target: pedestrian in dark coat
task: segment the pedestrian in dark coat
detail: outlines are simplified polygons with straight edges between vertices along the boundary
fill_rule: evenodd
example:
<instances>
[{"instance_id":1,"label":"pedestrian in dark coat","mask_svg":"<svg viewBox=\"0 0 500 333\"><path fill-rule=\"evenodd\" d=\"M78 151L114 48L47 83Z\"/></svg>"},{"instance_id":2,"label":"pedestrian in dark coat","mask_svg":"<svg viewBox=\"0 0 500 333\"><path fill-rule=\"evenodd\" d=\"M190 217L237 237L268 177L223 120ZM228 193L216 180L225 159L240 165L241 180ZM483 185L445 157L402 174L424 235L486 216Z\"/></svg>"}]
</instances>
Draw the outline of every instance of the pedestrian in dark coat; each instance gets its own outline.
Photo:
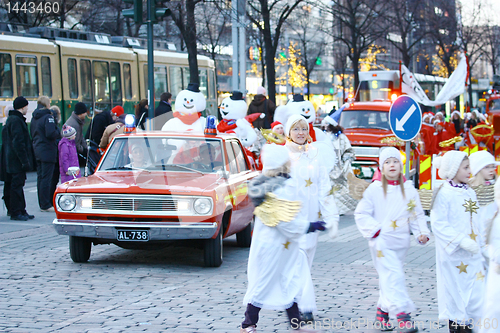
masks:
<instances>
[{"instance_id":1,"label":"pedestrian in dark coat","mask_svg":"<svg viewBox=\"0 0 500 333\"><path fill-rule=\"evenodd\" d=\"M41 211L54 211L53 204L53 198L56 187L59 180L59 171L57 167L58 157L58 142L61 137L60 131L53 116L52 112L40 98L41 102L33 113L30 127L33 140L33 145L37 167L37 190L39 206Z\"/></svg>"},{"instance_id":2,"label":"pedestrian in dark coat","mask_svg":"<svg viewBox=\"0 0 500 333\"><path fill-rule=\"evenodd\" d=\"M172 107L171 108L172 97L172 93L166 92L160 95L160 101L159 106L155 109L154 130L160 130L167 121L173 118Z\"/></svg>"},{"instance_id":3,"label":"pedestrian in dark coat","mask_svg":"<svg viewBox=\"0 0 500 333\"><path fill-rule=\"evenodd\" d=\"M23 188L25 184L26 176L26 172L34 170L34 157L33 148L25 117L28 110L28 102L24 97L20 96L15 99L13 104L14 110L9 111L8 117L2 132L2 145L0 153L1 157L1 178L4 182L4 192L3 198L9 215L10 214L12 220L17 220L26 221L35 217L26 213L26 203Z\"/></svg>"},{"instance_id":4,"label":"pedestrian in dark coat","mask_svg":"<svg viewBox=\"0 0 500 333\"><path fill-rule=\"evenodd\" d=\"M140 128L145 131L145 127L144 124L146 120L148 117L148 101L147 99L143 99L136 105L135 110L135 121L136 127Z\"/></svg>"},{"instance_id":5,"label":"pedestrian in dark coat","mask_svg":"<svg viewBox=\"0 0 500 333\"><path fill-rule=\"evenodd\" d=\"M75 140L76 147L78 153L84 156L88 155L87 154L87 145L83 137L83 126L85 122L85 119L87 115L87 107L83 102L78 102L75 106L75 108L71 115L67 120L65 124L74 128L77 132Z\"/></svg>"},{"instance_id":6,"label":"pedestrian in dark coat","mask_svg":"<svg viewBox=\"0 0 500 333\"><path fill-rule=\"evenodd\" d=\"M274 114L276 106L272 101L266 98L267 93L265 87L257 87L257 93L254 97L248 108L247 115L255 113L263 113L266 115L265 118L257 118L253 123L254 128L262 129L260 128L271 129L271 124L274 120Z\"/></svg>"},{"instance_id":7,"label":"pedestrian in dark coat","mask_svg":"<svg viewBox=\"0 0 500 333\"><path fill-rule=\"evenodd\" d=\"M90 145L92 149L97 149L101 140L103 134L107 126L108 126L114 122L111 111L102 111L94 116L88 129L85 135L85 139L90 139Z\"/></svg>"}]
</instances>

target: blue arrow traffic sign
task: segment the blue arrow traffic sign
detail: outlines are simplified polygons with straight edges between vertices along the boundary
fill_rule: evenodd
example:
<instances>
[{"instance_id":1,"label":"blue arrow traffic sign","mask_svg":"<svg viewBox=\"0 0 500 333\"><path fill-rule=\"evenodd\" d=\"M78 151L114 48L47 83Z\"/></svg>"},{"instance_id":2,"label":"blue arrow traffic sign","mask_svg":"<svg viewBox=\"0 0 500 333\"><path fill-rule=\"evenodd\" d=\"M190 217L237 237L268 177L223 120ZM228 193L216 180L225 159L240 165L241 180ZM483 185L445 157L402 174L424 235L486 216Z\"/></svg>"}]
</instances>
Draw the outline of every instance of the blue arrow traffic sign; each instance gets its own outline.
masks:
<instances>
[{"instance_id":1,"label":"blue arrow traffic sign","mask_svg":"<svg viewBox=\"0 0 500 333\"><path fill-rule=\"evenodd\" d=\"M389 122L392 131L396 137L404 141L412 140L420 131L422 123L422 117L421 110L417 102L412 98L406 95L403 95L398 97L396 101L392 105L389 112Z\"/></svg>"}]
</instances>

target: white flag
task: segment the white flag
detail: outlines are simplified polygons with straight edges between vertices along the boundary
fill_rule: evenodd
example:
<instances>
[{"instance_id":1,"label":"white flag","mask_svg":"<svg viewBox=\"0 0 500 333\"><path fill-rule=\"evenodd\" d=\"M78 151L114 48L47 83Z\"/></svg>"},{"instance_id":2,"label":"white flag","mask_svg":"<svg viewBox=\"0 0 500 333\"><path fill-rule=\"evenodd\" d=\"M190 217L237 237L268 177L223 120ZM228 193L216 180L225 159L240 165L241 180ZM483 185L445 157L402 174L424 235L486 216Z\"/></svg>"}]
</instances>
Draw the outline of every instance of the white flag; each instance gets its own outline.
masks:
<instances>
[{"instance_id":1,"label":"white flag","mask_svg":"<svg viewBox=\"0 0 500 333\"><path fill-rule=\"evenodd\" d=\"M460 61L457 67L439 93L435 101L431 101L427 96L417 81L413 74L409 71L407 67L403 65L401 67L401 78L402 92L405 93L414 99L419 103L428 106L433 106L442 105L465 91L465 83L467 76L467 64L465 55L462 53Z\"/></svg>"}]
</instances>

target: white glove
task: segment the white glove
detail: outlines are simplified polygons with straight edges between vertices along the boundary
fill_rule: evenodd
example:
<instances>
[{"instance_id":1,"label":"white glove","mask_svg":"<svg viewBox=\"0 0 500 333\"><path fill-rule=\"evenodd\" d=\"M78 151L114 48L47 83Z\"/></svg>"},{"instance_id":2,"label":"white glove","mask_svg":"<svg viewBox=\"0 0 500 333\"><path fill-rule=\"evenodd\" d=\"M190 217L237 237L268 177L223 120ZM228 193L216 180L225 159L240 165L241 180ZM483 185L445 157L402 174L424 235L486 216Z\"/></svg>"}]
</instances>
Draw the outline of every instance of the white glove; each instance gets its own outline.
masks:
<instances>
[{"instance_id":1,"label":"white glove","mask_svg":"<svg viewBox=\"0 0 500 333\"><path fill-rule=\"evenodd\" d=\"M338 234L338 222L336 222L332 224L328 226L327 225L327 230L329 235L332 239L336 238Z\"/></svg>"},{"instance_id":2,"label":"white glove","mask_svg":"<svg viewBox=\"0 0 500 333\"><path fill-rule=\"evenodd\" d=\"M473 254L477 254L479 251L479 246L476 242L471 239L466 237L461 241L459 246L463 249Z\"/></svg>"}]
</instances>

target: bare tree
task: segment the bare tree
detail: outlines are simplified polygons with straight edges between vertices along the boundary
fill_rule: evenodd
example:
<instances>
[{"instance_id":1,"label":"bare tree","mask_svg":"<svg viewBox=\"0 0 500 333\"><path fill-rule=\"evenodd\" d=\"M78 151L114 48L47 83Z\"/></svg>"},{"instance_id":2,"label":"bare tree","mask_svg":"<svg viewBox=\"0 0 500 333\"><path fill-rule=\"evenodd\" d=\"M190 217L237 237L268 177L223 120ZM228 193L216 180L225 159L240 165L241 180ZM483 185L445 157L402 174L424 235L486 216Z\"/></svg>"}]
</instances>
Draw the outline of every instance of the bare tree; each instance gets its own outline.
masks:
<instances>
[{"instance_id":1,"label":"bare tree","mask_svg":"<svg viewBox=\"0 0 500 333\"><path fill-rule=\"evenodd\" d=\"M342 101L344 101L346 97L345 95L346 85L346 81L345 79L347 74L349 51L344 43L333 43L333 53L334 65L335 73L341 76L342 80L343 96Z\"/></svg>"},{"instance_id":2,"label":"bare tree","mask_svg":"<svg viewBox=\"0 0 500 333\"><path fill-rule=\"evenodd\" d=\"M295 33L294 37L298 39L299 43L299 48L301 52L301 62L305 69L306 73L307 95L309 99L310 91L310 80L311 74L317 66L317 60L324 52L326 45L325 37L323 31L324 31L323 20L318 20L312 13L313 7L308 4L303 6L295 11L293 20L287 26Z\"/></svg>"},{"instance_id":3,"label":"bare tree","mask_svg":"<svg viewBox=\"0 0 500 333\"><path fill-rule=\"evenodd\" d=\"M500 53L500 27L494 24L494 16L496 15L496 11L492 7L488 7L486 11L487 13L485 20L484 25L481 30L482 34L482 38L484 39L485 43L483 50L485 56L492 67L493 75L496 75L499 64L499 60L498 56Z\"/></svg>"},{"instance_id":4,"label":"bare tree","mask_svg":"<svg viewBox=\"0 0 500 333\"><path fill-rule=\"evenodd\" d=\"M418 46L428 33L425 28L425 25L421 26L418 21L418 16L425 12L425 8L428 4L424 1L406 0L387 0L387 9L383 17L387 21L388 34L385 36L388 42L401 52L403 64L412 70L412 59L419 51Z\"/></svg>"},{"instance_id":5,"label":"bare tree","mask_svg":"<svg viewBox=\"0 0 500 333\"><path fill-rule=\"evenodd\" d=\"M384 36L387 30L384 26L384 22L380 18L381 14L386 8L386 4L384 1L368 0L331 0L331 6L326 9L333 15L334 27L332 32L334 40L343 43L348 51L348 56L351 61L354 78L355 87L359 86L359 60L362 54L367 51L371 44L375 44L376 40Z\"/></svg>"},{"instance_id":6,"label":"bare tree","mask_svg":"<svg viewBox=\"0 0 500 333\"><path fill-rule=\"evenodd\" d=\"M7 12L9 23L20 24L30 27L35 27L48 25L55 22L59 23L60 28L64 28L64 24L68 15L74 11L75 7L81 3L79 0L48 1L44 0L22 1L17 0L15 1L2 1L0 7Z\"/></svg>"},{"instance_id":7,"label":"bare tree","mask_svg":"<svg viewBox=\"0 0 500 333\"><path fill-rule=\"evenodd\" d=\"M276 89L275 56L278 47L283 26L287 19L297 6L306 0L295 0L291 1L283 0L249 0L247 4L247 16L252 23L260 30L264 38L265 58L266 70L268 81L268 96L274 103L276 99Z\"/></svg>"},{"instance_id":8,"label":"bare tree","mask_svg":"<svg viewBox=\"0 0 500 333\"><path fill-rule=\"evenodd\" d=\"M254 26L254 24L248 25L246 30L249 41L256 46L259 50L259 56L261 68L262 86L265 86L266 80L266 72L264 50L264 37L262 31Z\"/></svg>"},{"instance_id":9,"label":"bare tree","mask_svg":"<svg viewBox=\"0 0 500 333\"><path fill-rule=\"evenodd\" d=\"M481 0L471 0L468 4L472 6L472 12L465 16L464 15L462 6L458 7L459 16L461 19L458 23L458 36L462 50L465 52L468 58L469 69L468 84L469 104L472 104L473 99L472 96L472 78L473 68L484 52L484 48L487 47L485 38L481 38L480 23L483 18L483 12L484 8Z\"/></svg>"},{"instance_id":10,"label":"bare tree","mask_svg":"<svg viewBox=\"0 0 500 333\"><path fill-rule=\"evenodd\" d=\"M229 24L230 20L230 13L226 10L220 8L213 3L205 2L199 5L196 10L196 14L198 27L197 29L198 33L198 41L209 56L215 61L217 56L220 52L221 47L224 47L229 45L231 41L231 29Z\"/></svg>"},{"instance_id":11,"label":"bare tree","mask_svg":"<svg viewBox=\"0 0 500 333\"><path fill-rule=\"evenodd\" d=\"M171 2L169 7L172 11L171 16L176 25L180 31L181 35L186 47L188 54L188 60L190 72L190 81L192 82L199 83L199 74L197 60L197 41L196 24L195 7L203 0L187 0L183 1L179 1Z\"/></svg>"}]
</instances>

